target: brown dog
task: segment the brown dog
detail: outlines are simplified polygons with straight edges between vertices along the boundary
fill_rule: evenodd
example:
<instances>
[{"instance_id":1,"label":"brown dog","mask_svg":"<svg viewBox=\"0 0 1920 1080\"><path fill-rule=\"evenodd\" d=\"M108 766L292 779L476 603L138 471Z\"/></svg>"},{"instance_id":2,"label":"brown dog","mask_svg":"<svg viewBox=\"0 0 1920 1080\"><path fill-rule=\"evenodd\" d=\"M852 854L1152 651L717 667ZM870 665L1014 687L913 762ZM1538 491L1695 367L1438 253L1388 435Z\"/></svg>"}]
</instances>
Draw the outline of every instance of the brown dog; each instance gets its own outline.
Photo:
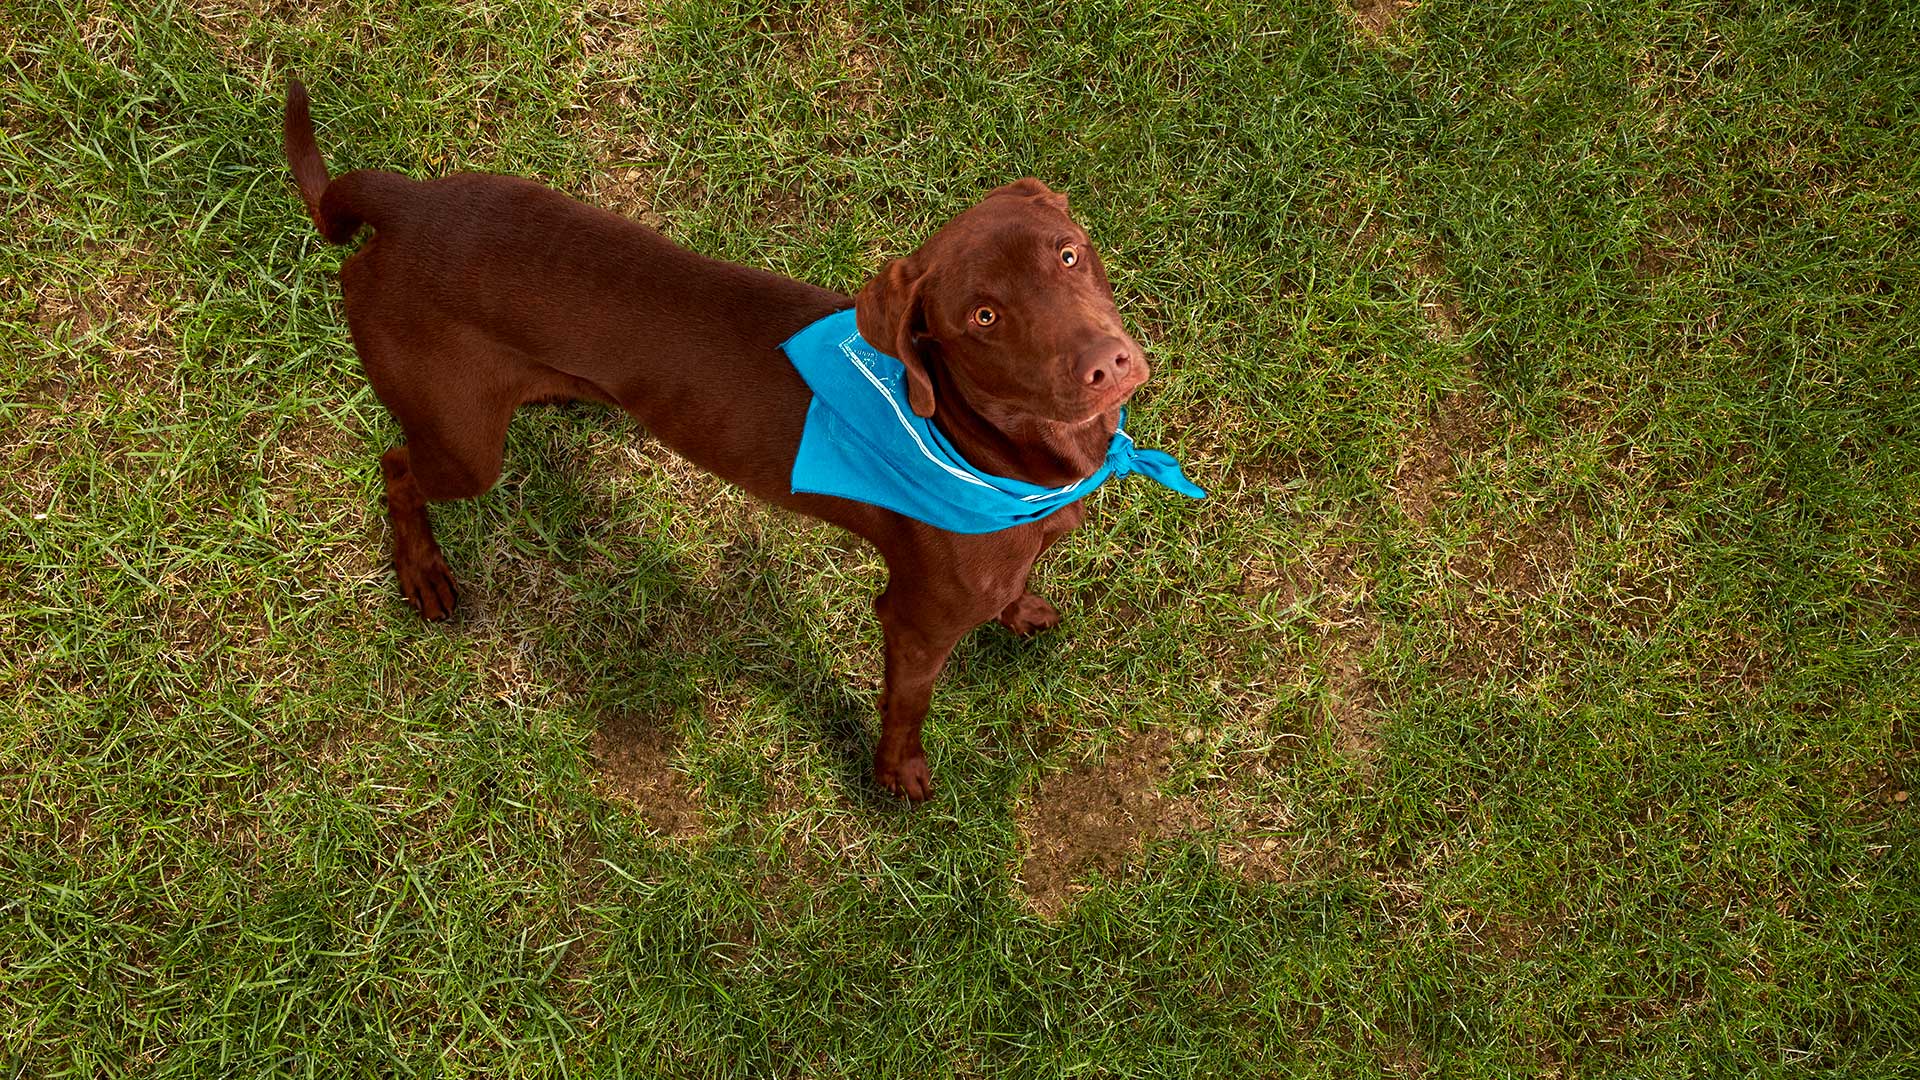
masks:
<instances>
[{"instance_id":1,"label":"brown dog","mask_svg":"<svg viewBox=\"0 0 1920 1080\"><path fill-rule=\"evenodd\" d=\"M1000 187L935 233L916 252L888 264L855 298L685 251L649 228L522 179L471 173L420 183L386 171L358 171L330 180L312 133L305 89L292 82L285 115L285 150L303 200L327 241L346 244L364 224L375 234L340 270L348 325L370 383L404 430L404 442L381 456L398 579L406 599L430 620L448 616L458 595L424 510L428 502L476 497L499 478L509 418L525 402L588 399L617 405L685 458L764 500L839 525L874 544L888 565L889 583L873 603L886 639L883 725L873 770L880 785L918 802L931 792L921 733L935 679L961 636L991 618L1024 636L1057 625L1058 612L1026 587L1036 556L1085 518L1079 502L1038 521L980 535L948 532L865 502L792 492L789 480L812 394L780 347L801 328L852 305L861 337L904 362L912 412L931 418L972 465L986 472L1051 487L1092 475L1102 465L1122 404L1149 374L1141 350L1124 330L1097 249L1067 214L1066 199L1032 178Z\"/></svg>"}]
</instances>

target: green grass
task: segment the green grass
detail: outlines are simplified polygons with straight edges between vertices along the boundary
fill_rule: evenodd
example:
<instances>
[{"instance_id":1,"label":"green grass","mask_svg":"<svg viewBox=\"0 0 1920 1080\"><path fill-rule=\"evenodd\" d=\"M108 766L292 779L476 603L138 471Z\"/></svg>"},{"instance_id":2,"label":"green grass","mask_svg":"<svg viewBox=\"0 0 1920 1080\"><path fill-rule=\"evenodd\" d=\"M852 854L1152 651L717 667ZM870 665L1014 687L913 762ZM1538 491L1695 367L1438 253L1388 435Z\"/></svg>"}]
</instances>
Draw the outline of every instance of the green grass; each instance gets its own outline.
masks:
<instances>
[{"instance_id":1,"label":"green grass","mask_svg":"<svg viewBox=\"0 0 1920 1080\"><path fill-rule=\"evenodd\" d=\"M1920 1074L1920 835L1914 808L1920 621L1920 22L1913 5L1656 0L1508 5L1427 0L1376 36L1338 2L563 6L534 2L192 6L11 0L0 39L0 1061L5 1075L1376 1076L1911 1076ZM1214 498L1194 505L1137 481L1111 486L1037 576L1068 620L1031 644L985 628L963 643L938 691L927 735L939 791L908 811L865 779L880 661L867 605L883 574L873 554L831 529L753 506L598 409L531 409L517 419L500 488L434 514L467 604L450 626L419 623L390 581L375 459L397 433L361 379L339 312L336 266L292 194L277 144L281 92L299 72L332 168L514 171L645 219L692 248L848 290L991 186L1031 173L1071 194L1157 371L1132 412L1143 444L1173 448ZM1150 779L1169 821L1043 916L1022 891L1024 840L1055 776L1138 743L1171 734L1174 760ZM658 728L696 829L661 831L606 772L607 731ZM1260 874L1235 857L1272 840Z\"/></svg>"}]
</instances>

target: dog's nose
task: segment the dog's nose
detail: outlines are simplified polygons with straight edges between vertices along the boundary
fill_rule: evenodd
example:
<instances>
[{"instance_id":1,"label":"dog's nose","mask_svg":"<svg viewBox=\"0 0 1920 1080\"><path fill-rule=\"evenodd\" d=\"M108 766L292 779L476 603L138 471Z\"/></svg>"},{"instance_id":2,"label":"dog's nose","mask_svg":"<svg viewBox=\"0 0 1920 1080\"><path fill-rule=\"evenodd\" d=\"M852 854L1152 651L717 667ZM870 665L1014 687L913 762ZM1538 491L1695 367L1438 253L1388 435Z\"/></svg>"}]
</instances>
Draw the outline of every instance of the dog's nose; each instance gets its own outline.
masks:
<instances>
[{"instance_id":1,"label":"dog's nose","mask_svg":"<svg viewBox=\"0 0 1920 1080\"><path fill-rule=\"evenodd\" d=\"M1125 380L1137 364L1137 359L1130 349L1116 341L1107 341L1083 353L1076 367L1076 374L1081 383L1090 389L1103 390Z\"/></svg>"}]
</instances>

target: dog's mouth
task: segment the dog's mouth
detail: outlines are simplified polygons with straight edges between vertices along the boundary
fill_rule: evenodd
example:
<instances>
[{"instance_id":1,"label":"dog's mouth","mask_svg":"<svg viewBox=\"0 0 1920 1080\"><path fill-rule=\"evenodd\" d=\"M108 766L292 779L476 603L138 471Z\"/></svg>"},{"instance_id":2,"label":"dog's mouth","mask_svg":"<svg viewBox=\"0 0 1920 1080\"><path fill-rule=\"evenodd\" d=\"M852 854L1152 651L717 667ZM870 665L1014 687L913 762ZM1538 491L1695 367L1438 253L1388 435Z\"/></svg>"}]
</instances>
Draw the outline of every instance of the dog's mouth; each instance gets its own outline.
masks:
<instances>
[{"instance_id":1,"label":"dog's mouth","mask_svg":"<svg viewBox=\"0 0 1920 1080\"><path fill-rule=\"evenodd\" d=\"M1108 393L1078 407L1069 414L1054 417L1055 422L1064 424L1070 427L1079 427L1099 421L1127 402L1138 385Z\"/></svg>"},{"instance_id":2,"label":"dog's mouth","mask_svg":"<svg viewBox=\"0 0 1920 1080\"><path fill-rule=\"evenodd\" d=\"M1108 385L1096 388L1088 388L1072 408L1073 415L1062 420L1074 426L1091 423L1122 405L1147 381L1149 371L1145 359L1136 359L1126 373Z\"/></svg>"}]
</instances>

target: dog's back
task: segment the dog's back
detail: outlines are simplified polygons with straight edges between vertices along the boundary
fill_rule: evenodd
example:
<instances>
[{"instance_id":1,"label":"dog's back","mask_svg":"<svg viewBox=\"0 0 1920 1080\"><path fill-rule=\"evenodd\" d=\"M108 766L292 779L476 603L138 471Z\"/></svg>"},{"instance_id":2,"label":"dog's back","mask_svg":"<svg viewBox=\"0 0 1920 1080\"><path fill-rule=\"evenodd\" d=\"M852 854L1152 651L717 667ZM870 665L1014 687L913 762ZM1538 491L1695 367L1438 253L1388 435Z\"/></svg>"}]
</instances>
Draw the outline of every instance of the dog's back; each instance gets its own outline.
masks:
<instances>
[{"instance_id":1,"label":"dog's back","mask_svg":"<svg viewBox=\"0 0 1920 1080\"><path fill-rule=\"evenodd\" d=\"M327 241L344 245L366 226L373 234L340 269L347 319L369 380L408 432L418 458L431 462L436 445L461 441L440 436L449 391L465 396L460 414L502 417L525 401L587 398L620 405L666 444L697 464L774 502L791 500L779 463L754 450L768 437L797 440L809 394L778 348L782 341L813 321L852 302L845 296L779 275L702 256L674 244L653 229L523 178L470 172L423 182L374 169L329 176L312 130L305 89L290 82L284 127L286 155L307 211ZM444 469L457 491L492 485L499 452L449 447L461 467ZM435 466L416 461L416 472L436 476Z\"/></svg>"}]
</instances>

